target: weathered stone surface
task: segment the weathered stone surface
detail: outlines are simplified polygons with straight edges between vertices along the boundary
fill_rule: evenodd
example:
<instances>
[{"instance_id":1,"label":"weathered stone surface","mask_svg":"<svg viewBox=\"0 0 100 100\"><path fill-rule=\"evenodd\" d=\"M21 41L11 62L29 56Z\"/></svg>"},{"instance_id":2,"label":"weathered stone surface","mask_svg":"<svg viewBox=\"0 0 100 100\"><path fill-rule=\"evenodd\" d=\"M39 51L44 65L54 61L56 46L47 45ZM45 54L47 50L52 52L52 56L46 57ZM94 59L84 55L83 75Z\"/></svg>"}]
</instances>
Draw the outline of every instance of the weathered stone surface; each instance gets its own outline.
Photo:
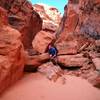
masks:
<instances>
[{"instance_id":1,"label":"weathered stone surface","mask_svg":"<svg viewBox=\"0 0 100 100\"><path fill-rule=\"evenodd\" d=\"M63 42L66 46L69 41L69 37L70 39L71 37L70 42L73 42L73 43L71 43L69 47L70 47L71 50L71 47L76 54L76 51L80 50L84 44L89 44L86 42L90 42L86 40L94 39L92 40L98 39L99 41L100 37L100 16L99 18L100 14L99 12L100 2L97 0L69 0L68 4L69 5L65 6L65 11L63 17L63 21L62 19L61 25L58 30L59 30L57 34L60 36L57 36L58 38L56 42L57 47L62 44L63 46ZM75 43L74 42L76 43L75 47L71 46ZM66 48L66 54L68 50ZM64 46L63 49L65 49ZM60 53L60 50L59 51Z\"/></svg>"},{"instance_id":2,"label":"weathered stone surface","mask_svg":"<svg viewBox=\"0 0 100 100\"><path fill-rule=\"evenodd\" d=\"M8 17L9 23L11 26L12 27L20 31L22 35L21 39L23 43L25 48L27 49L28 48L32 48L32 41L37 32L39 32L42 28L42 20L39 15L39 14L34 11L32 5L29 1L25 0L0 0L0 6L1 6L6 9L8 13Z\"/></svg>"},{"instance_id":3,"label":"weathered stone surface","mask_svg":"<svg viewBox=\"0 0 100 100\"><path fill-rule=\"evenodd\" d=\"M100 16L100 9L99 11L100 5L100 0L69 0L68 4L65 6L64 11L63 19L62 19L61 23L57 32L57 39L56 43L55 43L59 53L58 53L60 56L58 56L58 62L65 67L84 66L79 69L80 70L72 71L68 71L67 73L71 75L75 75L85 77L83 78L88 79L92 80L93 83L98 85L98 83L100 88L100 78L97 78L97 76L100 77L95 72L95 70L99 71L99 67L100 49L99 41L100 39ZM76 55L76 53L80 53L80 52L84 54L84 58L83 56L75 57ZM73 55L69 55L70 54L75 54ZM64 55L61 55L59 54L63 54ZM66 55L67 53L68 55ZM96 66L97 68L95 68ZM87 63L88 62L90 63Z\"/></svg>"},{"instance_id":4,"label":"weathered stone surface","mask_svg":"<svg viewBox=\"0 0 100 100\"><path fill-rule=\"evenodd\" d=\"M19 36L20 38L20 33L16 30L13 29L9 27L4 26L6 27L2 28L2 31L0 31L0 55L3 55L1 56L0 57L1 61L0 68L0 92L6 88L7 88L8 85L10 85L21 77L23 73L24 65L23 47L22 43L21 42Z\"/></svg>"},{"instance_id":5,"label":"weathered stone surface","mask_svg":"<svg viewBox=\"0 0 100 100\"><path fill-rule=\"evenodd\" d=\"M100 5L100 1L96 0L82 0L84 1L80 0L79 6L80 8L80 12L79 16L80 20L79 18L80 27L79 25L80 29L80 32L83 34L88 35L88 36L93 38L96 39L100 39L100 27L99 29L100 25L100 16L99 18L100 10L99 9Z\"/></svg>"},{"instance_id":6,"label":"weathered stone surface","mask_svg":"<svg viewBox=\"0 0 100 100\"><path fill-rule=\"evenodd\" d=\"M44 53L46 50L48 46L52 41L55 37L55 35L48 32L42 31L41 31L38 33L37 34L34 39L32 43L33 49L39 52L40 53Z\"/></svg>"},{"instance_id":7,"label":"weathered stone surface","mask_svg":"<svg viewBox=\"0 0 100 100\"><path fill-rule=\"evenodd\" d=\"M100 19L99 17L97 13L97 15L93 14L95 15L91 15L87 17L85 16L80 16L80 20L83 20L82 24L83 23L80 28L80 33L88 36L94 39L100 39L100 27L99 29L100 25L99 23ZM82 17L83 17L83 18L82 19ZM86 18L85 19L85 17L86 17Z\"/></svg>"},{"instance_id":8,"label":"weathered stone surface","mask_svg":"<svg viewBox=\"0 0 100 100\"><path fill-rule=\"evenodd\" d=\"M11 68L9 67L11 67L11 63L9 63L9 59L5 56L1 56L0 54L0 92L2 92L2 90L6 88L9 84L10 82L9 83L11 76L11 71L10 73ZM7 79L8 78L10 79ZM9 80L9 81L8 82L8 80ZM4 83L5 83L5 84L4 85Z\"/></svg>"},{"instance_id":9,"label":"weathered stone surface","mask_svg":"<svg viewBox=\"0 0 100 100\"><path fill-rule=\"evenodd\" d=\"M85 39L81 40L82 39L82 36L81 39L77 36L76 37L76 33L75 35L74 32L78 23L79 19L78 15L72 7L68 6L68 11L66 7L65 11L64 16L62 21L65 21L61 23L63 23L62 27L63 28L59 30L61 30L61 34L59 34L59 36L55 44L56 44L58 50L60 54L76 54L81 46L85 44L85 42L83 40ZM79 43L80 42L82 43Z\"/></svg>"},{"instance_id":10,"label":"weathered stone surface","mask_svg":"<svg viewBox=\"0 0 100 100\"><path fill-rule=\"evenodd\" d=\"M56 45L58 52L59 50L58 54L76 54L78 50L77 43L77 41L67 41L67 44L64 40L64 42L58 43Z\"/></svg>"},{"instance_id":11,"label":"weathered stone surface","mask_svg":"<svg viewBox=\"0 0 100 100\"><path fill-rule=\"evenodd\" d=\"M100 75L97 77L96 78L93 83L93 87L94 86L98 88L100 88Z\"/></svg>"},{"instance_id":12,"label":"weathered stone surface","mask_svg":"<svg viewBox=\"0 0 100 100\"><path fill-rule=\"evenodd\" d=\"M100 72L100 58L95 58L93 59L92 59L94 66L95 64L96 70L99 70Z\"/></svg>"},{"instance_id":13,"label":"weathered stone surface","mask_svg":"<svg viewBox=\"0 0 100 100\"><path fill-rule=\"evenodd\" d=\"M95 42L97 47L100 47L100 40L96 40Z\"/></svg>"},{"instance_id":14,"label":"weathered stone surface","mask_svg":"<svg viewBox=\"0 0 100 100\"><path fill-rule=\"evenodd\" d=\"M7 25L8 24L7 15L7 11L1 7L0 8L0 27L4 26L2 25Z\"/></svg>"},{"instance_id":15,"label":"weathered stone surface","mask_svg":"<svg viewBox=\"0 0 100 100\"><path fill-rule=\"evenodd\" d=\"M78 4L79 2L79 0L69 0L69 3L74 4Z\"/></svg>"},{"instance_id":16,"label":"weathered stone surface","mask_svg":"<svg viewBox=\"0 0 100 100\"><path fill-rule=\"evenodd\" d=\"M55 81L64 74L62 70L58 65L54 65L52 62L48 62L44 64L43 63L40 67L39 65L38 71L42 73L47 76L48 79Z\"/></svg>"},{"instance_id":17,"label":"weathered stone surface","mask_svg":"<svg viewBox=\"0 0 100 100\"><path fill-rule=\"evenodd\" d=\"M25 57L25 65L32 65L33 67L37 67L49 60L50 58L48 53L44 53L44 54L29 56L26 52Z\"/></svg>"},{"instance_id":18,"label":"weathered stone surface","mask_svg":"<svg viewBox=\"0 0 100 100\"><path fill-rule=\"evenodd\" d=\"M1 56L0 57L1 60L2 58L1 62L0 67L1 65L0 70L1 73L0 78L0 91L1 93L3 89L7 88L8 85L10 85L21 77L23 73L24 65L23 47L23 46L20 40L20 33L18 31L6 26L2 28L2 30L0 29L1 30L0 33L0 55L3 55ZM3 84L4 82L5 84L5 85Z\"/></svg>"},{"instance_id":19,"label":"weathered stone surface","mask_svg":"<svg viewBox=\"0 0 100 100\"><path fill-rule=\"evenodd\" d=\"M8 20L3 18L8 18L5 15L5 13L1 13L4 11L2 10L1 12L1 8L0 11L0 19L1 17L0 21L2 21L2 27L0 27L0 93L10 85L17 80L23 75L24 63L23 45L22 44L20 40L21 35L20 34L17 30L13 29L5 24L5 21L3 20ZM1 22L0 24L1 26ZM3 16L5 17L2 17Z\"/></svg>"},{"instance_id":20,"label":"weathered stone surface","mask_svg":"<svg viewBox=\"0 0 100 100\"><path fill-rule=\"evenodd\" d=\"M100 88L100 71L93 71L89 73L88 73L87 77L88 75L88 81L94 86L98 88Z\"/></svg>"},{"instance_id":21,"label":"weathered stone surface","mask_svg":"<svg viewBox=\"0 0 100 100\"><path fill-rule=\"evenodd\" d=\"M59 36L58 40L56 41L64 41L70 37L71 35L71 38L74 34L72 33L75 31L77 24L78 26L78 23L79 19L78 21L79 17L77 13L72 6L70 8L70 4L66 9L65 7L64 18L63 16L64 20L61 21L65 21L62 23L64 24L62 28L63 28L63 29L60 35Z\"/></svg>"},{"instance_id":22,"label":"weathered stone surface","mask_svg":"<svg viewBox=\"0 0 100 100\"><path fill-rule=\"evenodd\" d=\"M43 24L42 29L48 31L46 30L53 32L55 32L57 29L59 25L61 19L61 15L59 11L54 7L49 6L44 4L36 4L34 5L33 6L34 10L38 13L39 13L39 14L43 20Z\"/></svg>"},{"instance_id":23,"label":"weathered stone surface","mask_svg":"<svg viewBox=\"0 0 100 100\"><path fill-rule=\"evenodd\" d=\"M55 23L48 21L46 23L46 20L43 24L42 30L43 29L45 31L47 31L53 33L57 30L57 26L53 24Z\"/></svg>"},{"instance_id":24,"label":"weathered stone surface","mask_svg":"<svg viewBox=\"0 0 100 100\"><path fill-rule=\"evenodd\" d=\"M66 34L68 32L73 32L75 29L78 23L78 15L74 10L70 9L68 12L68 17L66 21L67 21L65 25L66 30Z\"/></svg>"},{"instance_id":25,"label":"weathered stone surface","mask_svg":"<svg viewBox=\"0 0 100 100\"><path fill-rule=\"evenodd\" d=\"M89 62L88 58L84 58L81 54L76 54L78 55L64 55L58 56L58 63L62 65L62 66L69 67L82 67L84 64Z\"/></svg>"},{"instance_id":26,"label":"weathered stone surface","mask_svg":"<svg viewBox=\"0 0 100 100\"><path fill-rule=\"evenodd\" d=\"M58 50L58 54L75 54L81 51L87 47L91 42L91 41L84 38L82 36L76 35L72 33L70 33L66 40L62 39L58 40L60 39L57 40L55 44Z\"/></svg>"}]
</instances>

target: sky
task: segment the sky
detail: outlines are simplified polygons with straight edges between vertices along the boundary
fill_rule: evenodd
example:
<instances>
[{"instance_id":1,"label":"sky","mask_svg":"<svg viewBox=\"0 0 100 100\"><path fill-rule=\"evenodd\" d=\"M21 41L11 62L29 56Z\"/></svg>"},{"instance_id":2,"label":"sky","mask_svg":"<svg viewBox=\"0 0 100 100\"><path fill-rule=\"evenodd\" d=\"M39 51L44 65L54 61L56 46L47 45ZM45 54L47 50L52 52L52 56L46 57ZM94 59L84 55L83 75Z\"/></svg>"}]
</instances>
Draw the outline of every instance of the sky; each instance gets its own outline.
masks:
<instances>
[{"instance_id":1,"label":"sky","mask_svg":"<svg viewBox=\"0 0 100 100\"><path fill-rule=\"evenodd\" d=\"M64 11L64 7L66 3L67 5L68 0L28 0L32 2L32 4L41 3L47 4L47 5L56 7L63 15Z\"/></svg>"}]
</instances>

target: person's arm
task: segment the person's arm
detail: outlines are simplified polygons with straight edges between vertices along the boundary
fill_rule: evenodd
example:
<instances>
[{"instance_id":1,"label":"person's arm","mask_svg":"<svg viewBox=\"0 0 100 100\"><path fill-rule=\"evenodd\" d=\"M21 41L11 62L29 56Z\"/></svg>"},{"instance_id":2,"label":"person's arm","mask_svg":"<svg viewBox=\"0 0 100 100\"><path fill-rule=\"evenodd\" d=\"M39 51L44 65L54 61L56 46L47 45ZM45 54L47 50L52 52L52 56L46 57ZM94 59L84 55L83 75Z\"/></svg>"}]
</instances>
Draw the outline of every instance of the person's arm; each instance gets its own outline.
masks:
<instances>
[{"instance_id":1,"label":"person's arm","mask_svg":"<svg viewBox=\"0 0 100 100\"><path fill-rule=\"evenodd\" d=\"M57 55L57 50L58 49L54 48L54 56L52 57L56 57Z\"/></svg>"}]
</instances>

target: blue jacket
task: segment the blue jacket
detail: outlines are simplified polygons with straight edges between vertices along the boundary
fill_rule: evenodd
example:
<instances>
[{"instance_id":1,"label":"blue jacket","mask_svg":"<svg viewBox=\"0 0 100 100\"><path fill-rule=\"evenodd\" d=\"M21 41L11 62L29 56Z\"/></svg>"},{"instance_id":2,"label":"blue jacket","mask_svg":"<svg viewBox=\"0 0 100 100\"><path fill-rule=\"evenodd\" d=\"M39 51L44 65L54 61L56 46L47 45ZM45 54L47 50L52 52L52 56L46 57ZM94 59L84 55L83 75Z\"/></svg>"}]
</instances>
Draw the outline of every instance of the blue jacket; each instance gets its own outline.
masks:
<instances>
[{"instance_id":1,"label":"blue jacket","mask_svg":"<svg viewBox=\"0 0 100 100\"><path fill-rule=\"evenodd\" d=\"M55 55L56 57L58 52L57 49L55 47L51 47L49 50L49 54L53 56Z\"/></svg>"}]
</instances>

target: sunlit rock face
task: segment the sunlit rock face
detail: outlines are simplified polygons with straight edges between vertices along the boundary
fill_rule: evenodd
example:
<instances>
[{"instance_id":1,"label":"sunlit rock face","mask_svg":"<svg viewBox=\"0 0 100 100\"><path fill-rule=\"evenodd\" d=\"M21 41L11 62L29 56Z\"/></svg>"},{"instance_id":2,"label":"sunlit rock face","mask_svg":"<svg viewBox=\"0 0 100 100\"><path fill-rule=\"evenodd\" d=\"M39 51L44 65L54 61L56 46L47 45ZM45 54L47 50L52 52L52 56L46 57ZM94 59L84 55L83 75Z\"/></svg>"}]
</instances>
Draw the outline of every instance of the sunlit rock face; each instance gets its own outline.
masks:
<instances>
[{"instance_id":1,"label":"sunlit rock face","mask_svg":"<svg viewBox=\"0 0 100 100\"><path fill-rule=\"evenodd\" d=\"M4 9L0 7L0 93L2 93L2 91L6 89L8 86L12 84L17 80L22 77L23 73L24 65L24 49L20 39L21 37L21 36L20 32L14 29L9 26L8 27L7 13L5 9L4 11Z\"/></svg>"},{"instance_id":2,"label":"sunlit rock face","mask_svg":"<svg viewBox=\"0 0 100 100\"><path fill-rule=\"evenodd\" d=\"M4 26L2 25L7 25L8 24L7 15L7 11L1 7L0 8L0 27Z\"/></svg>"},{"instance_id":3,"label":"sunlit rock face","mask_svg":"<svg viewBox=\"0 0 100 100\"><path fill-rule=\"evenodd\" d=\"M65 55L67 53L77 53L81 46L85 44L86 42L90 42L86 40L93 39L100 39L100 1L98 0L69 0L68 5L65 6L65 10L62 20L58 33L59 35L58 39L56 43L57 43L57 46L60 52L60 49L64 49L66 52L65 51ZM71 44L69 45L70 42L74 42L72 44L76 44L72 46L71 45ZM67 52L69 48L69 50L73 49L72 52ZM89 39L86 39L87 38ZM65 49L66 47L66 50ZM74 51L76 52L73 52Z\"/></svg>"},{"instance_id":4,"label":"sunlit rock face","mask_svg":"<svg viewBox=\"0 0 100 100\"><path fill-rule=\"evenodd\" d=\"M69 0L68 4L64 7L64 14L58 30L57 33L57 40L55 44L58 50L58 54L60 54L63 59L64 57L64 56L80 54L80 53L84 55L83 57L85 57L89 59L90 60L92 60L91 64L87 63L88 64L83 63L86 65L81 69L81 74L85 72L85 68L88 73L82 76L83 77L87 78L92 83L94 80L94 86L98 85L100 88L100 68L99 70L100 62L100 42L99 44L100 38L100 0ZM76 58L74 62L73 60L73 57L71 57L71 61L73 61L69 64L69 59L67 59L66 56L63 62L62 59L59 59L59 63L60 63L65 66L65 64L67 67L72 64L73 62L79 64L75 61L77 60ZM78 61L80 62L81 65L80 57ZM70 65L66 65L67 63ZM85 61L87 62L87 60ZM88 68L90 69L87 69ZM84 72L83 71L84 69Z\"/></svg>"},{"instance_id":5,"label":"sunlit rock face","mask_svg":"<svg viewBox=\"0 0 100 100\"><path fill-rule=\"evenodd\" d=\"M48 44L50 44L53 40L55 37L55 35L50 33L50 32L41 31L38 33L37 34L34 39L32 43L33 49L40 53L44 53L46 50L48 46Z\"/></svg>"},{"instance_id":6,"label":"sunlit rock face","mask_svg":"<svg viewBox=\"0 0 100 100\"><path fill-rule=\"evenodd\" d=\"M61 15L59 11L57 11L59 10L54 7L49 6L44 4L36 4L34 5L33 6L34 10L39 13L39 14L43 20L43 28L42 26L43 30L48 30L54 32L56 31L58 27L61 20Z\"/></svg>"},{"instance_id":7,"label":"sunlit rock face","mask_svg":"<svg viewBox=\"0 0 100 100\"><path fill-rule=\"evenodd\" d=\"M42 20L39 15L39 14L34 11L32 5L29 1L25 0L0 0L0 6L1 6L7 10L8 14L8 19L9 23L11 26L12 27L20 31L22 35L22 41L24 45L24 47L25 49L30 48L32 48L32 41L37 32L39 32L42 28Z\"/></svg>"}]
</instances>

